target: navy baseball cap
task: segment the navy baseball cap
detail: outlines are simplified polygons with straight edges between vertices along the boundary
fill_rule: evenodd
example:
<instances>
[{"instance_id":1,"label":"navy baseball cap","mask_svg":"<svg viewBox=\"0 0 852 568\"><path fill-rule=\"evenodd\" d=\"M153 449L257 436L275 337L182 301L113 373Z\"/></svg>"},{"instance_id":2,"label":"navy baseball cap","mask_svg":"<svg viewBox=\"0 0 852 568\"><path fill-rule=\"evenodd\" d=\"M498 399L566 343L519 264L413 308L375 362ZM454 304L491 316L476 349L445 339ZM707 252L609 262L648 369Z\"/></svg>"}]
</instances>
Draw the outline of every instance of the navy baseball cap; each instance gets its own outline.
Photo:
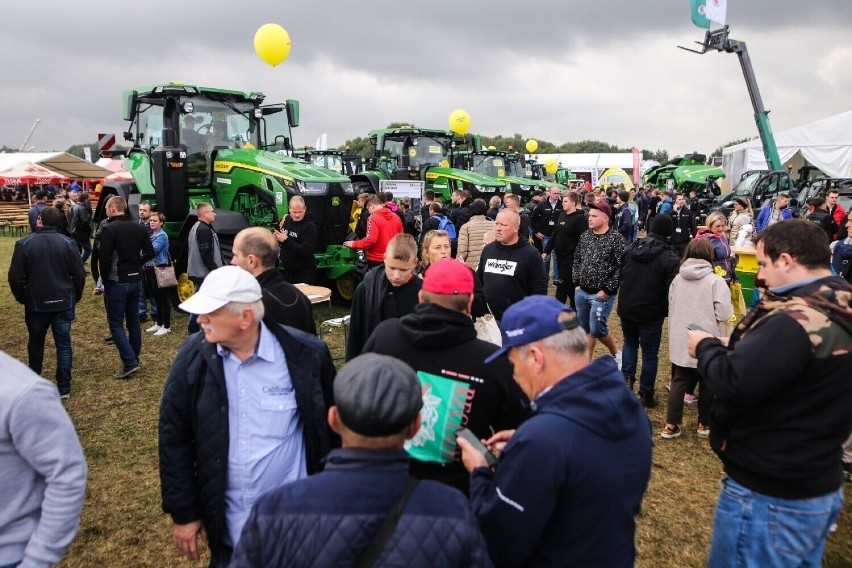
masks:
<instances>
[{"instance_id":1,"label":"navy baseball cap","mask_svg":"<svg viewBox=\"0 0 852 568\"><path fill-rule=\"evenodd\" d=\"M525 298L509 307L504 314L500 323L502 340L502 347L484 360L486 364L493 362L497 358L505 355L509 349L541 340L566 330L577 328L580 324L576 314L570 319L559 322L559 315L564 312L573 313L572 309L551 296L541 295L534 295Z\"/></svg>"}]
</instances>

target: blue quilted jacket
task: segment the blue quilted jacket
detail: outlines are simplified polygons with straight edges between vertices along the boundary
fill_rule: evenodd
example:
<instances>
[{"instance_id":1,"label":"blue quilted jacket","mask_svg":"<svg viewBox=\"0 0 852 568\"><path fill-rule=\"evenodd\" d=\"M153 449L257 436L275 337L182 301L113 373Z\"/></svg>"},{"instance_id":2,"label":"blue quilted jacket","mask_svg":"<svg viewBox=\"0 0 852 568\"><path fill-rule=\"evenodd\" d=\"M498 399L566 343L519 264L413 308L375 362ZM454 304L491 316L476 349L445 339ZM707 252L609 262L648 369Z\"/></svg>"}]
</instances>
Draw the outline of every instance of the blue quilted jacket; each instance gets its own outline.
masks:
<instances>
[{"instance_id":1,"label":"blue quilted jacket","mask_svg":"<svg viewBox=\"0 0 852 568\"><path fill-rule=\"evenodd\" d=\"M403 490L408 473L408 455L402 450L370 450L349 448L333 450L329 455L323 472L273 490L258 499L245 526L233 558L231 567L298 567L307 566L344 568L354 566ZM413 491L393 533L374 566L380 567L471 567L492 566L485 544L467 500L459 490L434 482L422 480Z\"/></svg>"}]
</instances>

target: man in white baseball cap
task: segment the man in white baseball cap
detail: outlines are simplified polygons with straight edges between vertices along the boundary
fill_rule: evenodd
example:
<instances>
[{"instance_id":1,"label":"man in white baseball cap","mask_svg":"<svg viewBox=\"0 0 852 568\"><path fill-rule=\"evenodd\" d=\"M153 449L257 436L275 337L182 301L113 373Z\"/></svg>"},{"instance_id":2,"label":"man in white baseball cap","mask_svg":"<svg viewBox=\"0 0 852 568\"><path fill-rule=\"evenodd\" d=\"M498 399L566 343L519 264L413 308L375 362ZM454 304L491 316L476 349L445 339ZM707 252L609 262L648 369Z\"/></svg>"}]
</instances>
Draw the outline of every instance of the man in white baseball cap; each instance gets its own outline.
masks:
<instances>
[{"instance_id":1,"label":"man in white baseball cap","mask_svg":"<svg viewBox=\"0 0 852 568\"><path fill-rule=\"evenodd\" d=\"M192 560L199 559L198 537L209 542L212 566L227 566L254 501L265 492L318 471L323 458L336 442L325 418L332 401L332 383L335 371L327 346L315 336L265 320L260 284L250 273L236 266L223 266L208 274L198 292L180 305L181 310L196 314L202 330L186 339L172 365L163 396L159 425L159 451L163 509L173 518L175 544Z\"/></svg>"}]
</instances>

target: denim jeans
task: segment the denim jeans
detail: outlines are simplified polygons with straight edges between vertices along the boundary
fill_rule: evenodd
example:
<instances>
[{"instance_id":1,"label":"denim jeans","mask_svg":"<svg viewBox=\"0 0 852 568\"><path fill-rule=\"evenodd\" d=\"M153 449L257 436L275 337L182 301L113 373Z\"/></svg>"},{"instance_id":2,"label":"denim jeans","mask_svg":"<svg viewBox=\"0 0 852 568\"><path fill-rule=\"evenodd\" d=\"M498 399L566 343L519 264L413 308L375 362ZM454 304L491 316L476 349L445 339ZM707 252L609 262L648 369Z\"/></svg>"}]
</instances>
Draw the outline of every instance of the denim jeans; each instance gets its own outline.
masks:
<instances>
[{"instance_id":1,"label":"denim jeans","mask_svg":"<svg viewBox=\"0 0 852 568\"><path fill-rule=\"evenodd\" d=\"M151 307L151 319L156 321L158 312L158 306L155 297L152 295L147 294L145 279L140 280L140 296L138 306L138 311L141 321L141 318L147 315L148 311L147 307L148 301L150 301ZM148 272L147 270L142 272Z\"/></svg>"},{"instance_id":2,"label":"denim jeans","mask_svg":"<svg viewBox=\"0 0 852 568\"><path fill-rule=\"evenodd\" d=\"M624 339L622 354L622 373L626 376L635 377L638 357L638 353L640 346L642 353L642 369L639 384L639 392L653 397L655 386L655 381L658 369L658 354L661 340L664 317L658 320L647 323L638 323L622 319L621 323Z\"/></svg>"},{"instance_id":3,"label":"denim jeans","mask_svg":"<svg viewBox=\"0 0 852 568\"><path fill-rule=\"evenodd\" d=\"M111 334L125 368L139 365L139 354L141 350L141 330L138 311L139 293L139 282L120 283L108 280L104 282L104 299L106 307L107 318ZM124 327L126 319L127 334Z\"/></svg>"},{"instance_id":4,"label":"denim jeans","mask_svg":"<svg viewBox=\"0 0 852 568\"><path fill-rule=\"evenodd\" d=\"M71 325L75 318L75 308L59 312L37 312L29 310L25 310L25 321L29 335L27 345L29 366L36 374L41 374L44 354L44 346L47 330L51 329L56 349L56 365L55 378L60 394L70 393L72 364Z\"/></svg>"},{"instance_id":5,"label":"denim jeans","mask_svg":"<svg viewBox=\"0 0 852 568\"><path fill-rule=\"evenodd\" d=\"M722 480L720 494L715 514L708 568L749 567L821 567L823 552L829 529L838 517L843 501L843 489L815 498L798 500L779 499L754 492L727 477Z\"/></svg>"},{"instance_id":6,"label":"denim jeans","mask_svg":"<svg viewBox=\"0 0 852 568\"><path fill-rule=\"evenodd\" d=\"M616 296L611 296L606 300L599 300L595 294L590 294L581 289L575 290L575 300L578 318L583 329L594 338L599 339L607 336L609 332L607 326L608 318L615 302Z\"/></svg>"},{"instance_id":7,"label":"denim jeans","mask_svg":"<svg viewBox=\"0 0 852 568\"><path fill-rule=\"evenodd\" d=\"M543 266L546 277L550 275L550 268L551 260L553 260L553 280L560 280L559 264L554 253L552 251L543 262ZM543 250L553 238L552 236L544 236L541 242Z\"/></svg>"},{"instance_id":8,"label":"denim jeans","mask_svg":"<svg viewBox=\"0 0 852 568\"><path fill-rule=\"evenodd\" d=\"M92 252L91 240L88 235L76 234L75 233L74 238L82 255L81 259L84 265L86 261L87 261Z\"/></svg>"}]
</instances>

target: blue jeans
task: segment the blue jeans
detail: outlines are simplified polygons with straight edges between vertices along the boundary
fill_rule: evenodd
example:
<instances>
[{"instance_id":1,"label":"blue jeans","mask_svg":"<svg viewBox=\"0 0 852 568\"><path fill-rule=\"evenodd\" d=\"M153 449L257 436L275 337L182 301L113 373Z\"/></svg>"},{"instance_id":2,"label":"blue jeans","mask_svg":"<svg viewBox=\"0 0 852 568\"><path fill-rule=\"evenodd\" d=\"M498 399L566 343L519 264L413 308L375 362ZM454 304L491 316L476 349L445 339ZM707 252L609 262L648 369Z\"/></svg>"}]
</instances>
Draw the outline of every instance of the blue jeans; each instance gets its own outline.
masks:
<instances>
[{"instance_id":1,"label":"blue jeans","mask_svg":"<svg viewBox=\"0 0 852 568\"><path fill-rule=\"evenodd\" d=\"M638 357L638 353L640 346L642 351L642 369L640 379L639 392L650 396L654 394L656 377L658 368L658 354L661 340L664 317L648 323L639 323L621 319L624 341L622 355L622 372L625 377L635 377Z\"/></svg>"},{"instance_id":2,"label":"blue jeans","mask_svg":"<svg viewBox=\"0 0 852 568\"><path fill-rule=\"evenodd\" d=\"M550 269L551 259L553 259L553 280L559 280L559 264L556 259L553 252L548 255L546 260L543 260L543 266L546 277L550 275ZM542 251L544 249L553 238L553 237L544 236L542 240Z\"/></svg>"},{"instance_id":3,"label":"blue jeans","mask_svg":"<svg viewBox=\"0 0 852 568\"><path fill-rule=\"evenodd\" d=\"M138 306L138 312L141 320L142 317L146 316L148 312L147 305L149 300L151 304L151 316L152 320L157 320L158 307L155 299L153 295L149 298L146 292L145 278L140 281L140 296Z\"/></svg>"},{"instance_id":4,"label":"blue jeans","mask_svg":"<svg viewBox=\"0 0 852 568\"><path fill-rule=\"evenodd\" d=\"M607 336L609 332L607 326L608 318L615 302L615 296L611 296L606 300L599 300L595 294L590 294L581 289L575 290L575 300L578 318L583 329L595 339L599 339Z\"/></svg>"},{"instance_id":5,"label":"blue jeans","mask_svg":"<svg viewBox=\"0 0 852 568\"><path fill-rule=\"evenodd\" d=\"M56 349L56 365L55 378L60 394L70 393L72 364L71 325L75 318L75 308L59 312L37 312L29 310L25 310L25 321L29 335L27 345L29 366L36 374L41 374L43 361L45 340L48 328L51 329Z\"/></svg>"},{"instance_id":6,"label":"blue jeans","mask_svg":"<svg viewBox=\"0 0 852 568\"><path fill-rule=\"evenodd\" d=\"M727 477L722 480L720 494L715 514L708 568L735 567L821 567L823 552L829 529L837 519L843 502L843 489L815 498L798 500L778 499L754 492Z\"/></svg>"},{"instance_id":7,"label":"blue jeans","mask_svg":"<svg viewBox=\"0 0 852 568\"><path fill-rule=\"evenodd\" d=\"M139 282L122 283L106 280L104 284L104 298L109 329L125 368L139 365L139 354L141 350L141 330L138 311L139 295ZM124 327L126 319L127 334Z\"/></svg>"},{"instance_id":8,"label":"blue jeans","mask_svg":"<svg viewBox=\"0 0 852 568\"><path fill-rule=\"evenodd\" d=\"M76 234L75 233L74 238L82 255L81 259L84 265L86 261L87 261L92 252L91 240L88 235Z\"/></svg>"}]
</instances>

